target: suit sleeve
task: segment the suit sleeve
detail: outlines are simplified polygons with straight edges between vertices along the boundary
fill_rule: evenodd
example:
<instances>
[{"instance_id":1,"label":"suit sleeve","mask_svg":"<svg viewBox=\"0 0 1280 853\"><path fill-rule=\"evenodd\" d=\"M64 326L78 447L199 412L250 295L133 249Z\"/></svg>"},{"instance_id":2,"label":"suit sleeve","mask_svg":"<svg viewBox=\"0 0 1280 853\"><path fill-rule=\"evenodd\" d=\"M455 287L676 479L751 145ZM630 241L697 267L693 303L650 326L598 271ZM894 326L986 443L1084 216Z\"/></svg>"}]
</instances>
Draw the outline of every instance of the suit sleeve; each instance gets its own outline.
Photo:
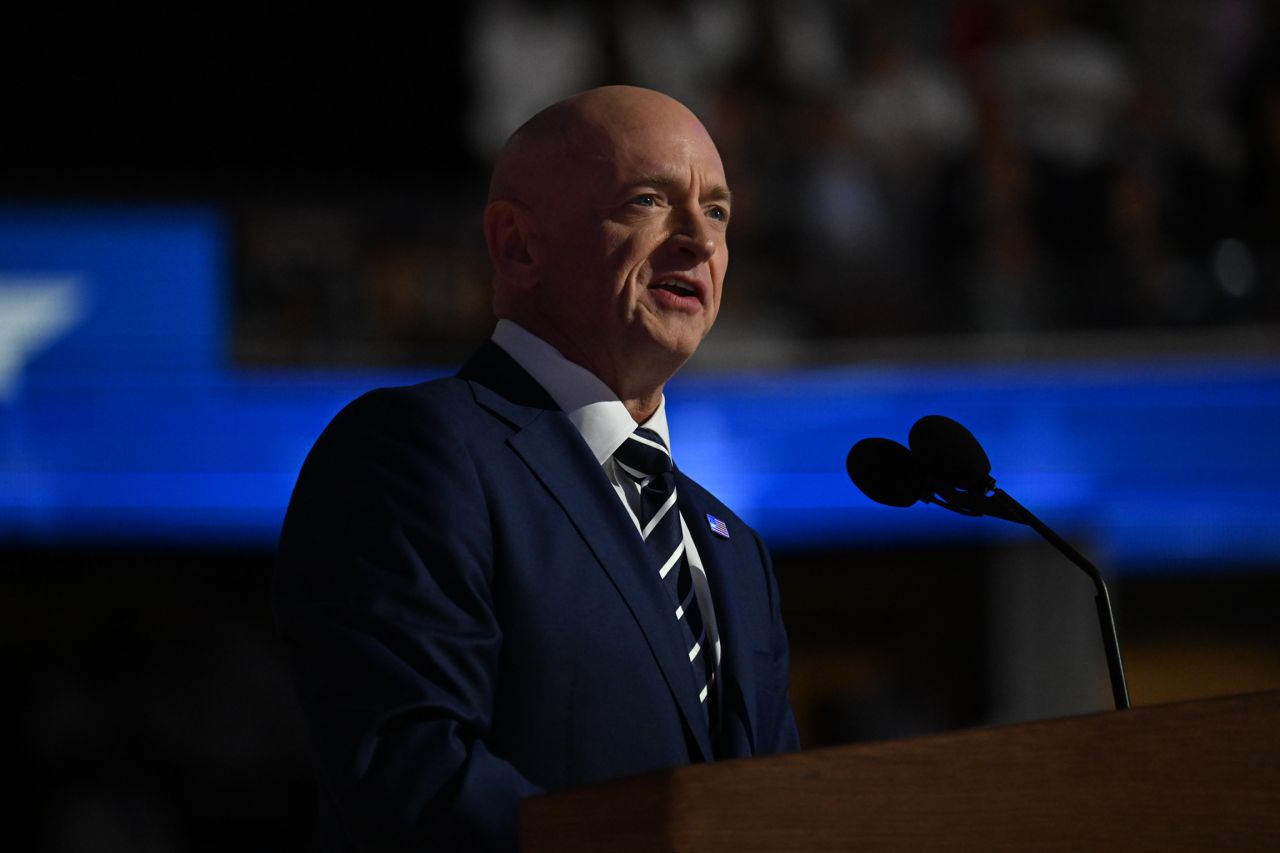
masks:
<instances>
[{"instance_id":1,"label":"suit sleeve","mask_svg":"<svg viewBox=\"0 0 1280 853\"><path fill-rule=\"evenodd\" d=\"M298 691L317 762L321 795L335 814L329 816L349 845L361 850L516 849L517 801L539 790L486 747L497 683L502 634L493 606L494 548L484 491L461 430L424 398L404 390L372 392L343 410L316 443L299 476L283 528L273 592L277 624L293 655Z\"/></svg>"}]
</instances>

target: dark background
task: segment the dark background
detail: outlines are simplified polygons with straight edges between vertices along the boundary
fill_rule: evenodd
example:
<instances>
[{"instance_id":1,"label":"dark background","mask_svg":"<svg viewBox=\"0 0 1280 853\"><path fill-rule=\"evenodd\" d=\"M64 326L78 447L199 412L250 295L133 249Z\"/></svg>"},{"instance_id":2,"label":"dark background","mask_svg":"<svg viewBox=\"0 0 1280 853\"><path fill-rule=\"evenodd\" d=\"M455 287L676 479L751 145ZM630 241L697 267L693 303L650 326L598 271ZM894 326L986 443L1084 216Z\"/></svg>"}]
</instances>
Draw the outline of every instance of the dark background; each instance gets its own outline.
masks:
<instances>
[{"instance_id":1,"label":"dark background","mask_svg":"<svg viewBox=\"0 0 1280 853\"><path fill-rule=\"evenodd\" d=\"M309 366L453 363L491 324L478 219L492 142L474 129L485 109L501 112L495 54L566 93L607 81L683 87L719 140L741 206L722 334L731 341L783 342L803 364L838 364L874 344L877 358L945 361L1017 335L1023 352L1058 358L1193 349L1210 357L1273 351L1280 305L1274 270L1280 244L1280 105L1273 3L954 2L876 3L479 3L434 9L428 26L405 21L216 19L177 9L147 20L15 20L0 70L7 82L0 194L5 202L215 203L234 226L233 349L239 364ZM1 545L7 730L14 733L11 849L84 850L310 849L314 792L302 728L267 605L271 551L136 544ZM794 652L794 700L807 747L884 738L1104 709L1109 701L1087 581L1044 546L994 543L833 551L799 547L775 555ZM1134 699L1139 704L1280 686L1279 555L1272 561L1186 572L1133 564L1111 579ZM1083 140L1075 148L1048 143L1035 108L1066 122L1047 138ZM681 81L664 59L710 56ZM501 39L505 28L528 34L523 58ZM740 36L699 42L716 21Z\"/></svg>"}]
</instances>

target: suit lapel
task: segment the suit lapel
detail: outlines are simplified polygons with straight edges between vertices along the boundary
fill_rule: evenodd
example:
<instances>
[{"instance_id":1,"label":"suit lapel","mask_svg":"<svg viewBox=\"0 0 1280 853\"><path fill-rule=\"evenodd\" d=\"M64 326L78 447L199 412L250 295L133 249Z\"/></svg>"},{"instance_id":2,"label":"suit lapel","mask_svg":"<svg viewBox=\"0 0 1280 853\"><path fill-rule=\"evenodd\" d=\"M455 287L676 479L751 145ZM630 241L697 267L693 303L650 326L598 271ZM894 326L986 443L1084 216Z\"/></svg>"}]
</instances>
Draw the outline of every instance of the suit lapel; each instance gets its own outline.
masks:
<instances>
[{"instance_id":1,"label":"suit lapel","mask_svg":"<svg viewBox=\"0 0 1280 853\"><path fill-rule=\"evenodd\" d=\"M737 548L743 544L731 538L735 534L746 536L746 531L730 528L731 537L727 539L711 535L708 515L712 510L703 499L701 490L686 477L678 472L677 486L683 511L707 575L712 594L722 649L722 728L732 737L731 729L735 710L744 727L747 741L743 755L755 755L756 726L754 697L756 690L750 638L742 626L741 613L753 592L744 581L741 560L737 556ZM741 757L735 753L716 757Z\"/></svg>"},{"instance_id":2,"label":"suit lapel","mask_svg":"<svg viewBox=\"0 0 1280 853\"><path fill-rule=\"evenodd\" d=\"M518 428L507 441L559 504L613 583L635 618L705 760L712 758L711 740L693 687L687 653L663 589L634 524L580 434L539 385L498 347L490 342L458 374L472 382L477 401Z\"/></svg>"}]
</instances>

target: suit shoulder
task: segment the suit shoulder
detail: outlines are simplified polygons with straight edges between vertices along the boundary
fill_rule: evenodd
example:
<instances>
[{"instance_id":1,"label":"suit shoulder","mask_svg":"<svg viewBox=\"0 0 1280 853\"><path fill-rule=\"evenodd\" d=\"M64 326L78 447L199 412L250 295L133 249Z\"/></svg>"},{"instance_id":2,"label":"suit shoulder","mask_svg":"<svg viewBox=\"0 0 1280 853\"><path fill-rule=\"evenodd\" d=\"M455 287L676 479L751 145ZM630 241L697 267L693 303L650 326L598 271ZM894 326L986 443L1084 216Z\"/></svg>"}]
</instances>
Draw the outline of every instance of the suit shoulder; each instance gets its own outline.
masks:
<instances>
[{"instance_id":1,"label":"suit shoulder","mask_svg":"<svg viewBox=\"0 0 1280 853\"><path fill-rule=\"evenodd\" d=\"M378 388L367 392L345 405L324 428L308 454L304 469L332 463L365 464L379 460L384 464L395 464L407 458L446 457L459 455L470 444L469 437L477 433L474 398L466 382L454 376L407 386Z\"/></svg>"},{"instance_id":2,"label":"suit shoulder","mask_svg":"<svg viewBox=\"0 0 1280 853\"><path fill-rule=\"evenodd\" d=\"M475 410L474 397L466 381L455 377L447 377L407 386L384 387L370 390L348 403L334 416L321 435L319 442L372 433L392 437L435 436L439 439L451 434L466 432L466 423Z\"/></svg>"},{"instance_id":3,"label":"suit shoulder","mask_svg":"<svg viewBox=\"0 0 1280 853\"><path fill-rule=\"evenodd\" d=\"M295 484L286 523L317 513L330 525L333 516L379 505L406 505L431 489L464 490L476 482L476 461L485 457L484 435L495 435L480 428L470 388L464 380L450 377L408 386L380 388L366 392L342 408L321 433L306 456ZM345 508L340 512L315 510L316 506Z\"/></svg>"},{"instance_id":4,"label":"suit shoulder","mask_svg":"<svg viewBox=\"0 0 1280 853\"><path fill-rule=\"evenodd\" d=\"M440 416L454 417L474 399L466 382L455 375L431 380L412 385L375 388L366 392L349 403L335 416L334 421L350 421L358 423L368 420L382 420L396 416L414 415L431 417Z\"/></svg>"}]
</instances>

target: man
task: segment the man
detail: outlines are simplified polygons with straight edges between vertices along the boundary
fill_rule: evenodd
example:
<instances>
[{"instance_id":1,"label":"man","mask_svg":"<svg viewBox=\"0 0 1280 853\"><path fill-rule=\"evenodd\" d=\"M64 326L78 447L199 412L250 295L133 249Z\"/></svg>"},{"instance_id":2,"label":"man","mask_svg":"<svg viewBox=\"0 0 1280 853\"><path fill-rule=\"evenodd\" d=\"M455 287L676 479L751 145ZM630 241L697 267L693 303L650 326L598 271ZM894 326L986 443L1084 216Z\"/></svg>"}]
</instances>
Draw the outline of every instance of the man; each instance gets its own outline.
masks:
<instances>
[{"instance_id":1,"label":"man","mask_svg":"<svg viewBox=\"0 0 1280 853\"><path fill-rule=\"evenodd\" d=\"M517 801L522 796L675 765L795 749L799 745L788 696L788 652L770 560L759 538L713 496L671 467L662 386L694 351L716 318L726 266L730 197L717 149L696 117L659 92L607 86L550 106L516 132L498 157L485 216L499 322L493 337L454 378L367 394L340 413L318 441L302 470L284 523L274 595L278 622L294 653L299 692L319 767L323 839L333 849L513 849L517 839Z\"/></svg>"}]
</instances>

